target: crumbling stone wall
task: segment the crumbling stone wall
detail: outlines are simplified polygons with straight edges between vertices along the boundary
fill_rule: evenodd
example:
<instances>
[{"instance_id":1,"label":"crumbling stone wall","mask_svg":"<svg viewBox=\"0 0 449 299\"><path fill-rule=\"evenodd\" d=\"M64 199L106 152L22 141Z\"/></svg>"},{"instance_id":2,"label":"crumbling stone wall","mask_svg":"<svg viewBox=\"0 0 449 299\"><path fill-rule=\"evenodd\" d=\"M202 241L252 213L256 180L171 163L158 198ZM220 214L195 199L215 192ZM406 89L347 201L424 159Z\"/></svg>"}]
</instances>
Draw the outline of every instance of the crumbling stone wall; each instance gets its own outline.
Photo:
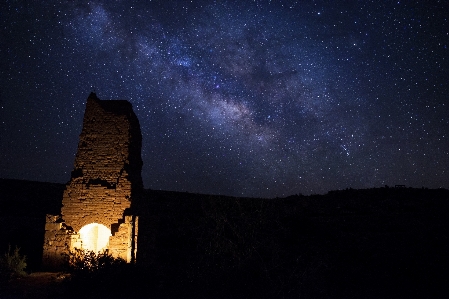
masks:
<instances>
[{"instance_id":1,"label":"crumbling stone wall","mask_svg":"<svg viewBox=\"0 0 449 299\"><path fill-rule=\"evenodd\" d=\"M130 215L131 200L140 196L143 186L141 176L142 161L141 156L141 147L142 139L139 122L129 102L120 100L112 101L99 100L93 92L87 100L82 130L75 160L74 170L64 192L60 217L47 216L46 232L44 246L44 265L49 263L48 258L57 256L63 246L69 246L73 249L75 243L82 246L76 235L82 227L91 223L97 223L102 224L111 229L112 235L109 240L109 250L114 255L130 260L135 246L135 238L132 234L137 231L134 227L136 217Z\"/></svg>"}]
</instances>

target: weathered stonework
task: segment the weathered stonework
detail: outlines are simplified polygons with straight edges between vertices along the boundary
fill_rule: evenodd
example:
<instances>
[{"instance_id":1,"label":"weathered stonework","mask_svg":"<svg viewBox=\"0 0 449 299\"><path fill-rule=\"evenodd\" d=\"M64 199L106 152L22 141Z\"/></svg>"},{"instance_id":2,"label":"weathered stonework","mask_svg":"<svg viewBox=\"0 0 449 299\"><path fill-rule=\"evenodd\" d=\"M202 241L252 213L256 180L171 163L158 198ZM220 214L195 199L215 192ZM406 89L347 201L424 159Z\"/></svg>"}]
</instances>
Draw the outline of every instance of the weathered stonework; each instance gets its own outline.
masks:
<instances>
[{"instance_id":1,"label":"weathered stonework","mask_svg":"<svg viewBox=\"0 0 449 299\"><path fill-rule=\"evenodd\" d=\"M141 155L141 144L142 140L139 122L128 101L103 101L98 99L95 94L91 93L87 101L82 130L71 178L67 184L63 195L61 212L60 216L47 215L43 262L44 266L53 267L63 252L67 252L68 248L80 247L84 248L82 239L79 232L85 226L92 223L103 225L111 231L107 248L112 255L123 258L129 262L135 258L135 254L137 238L137 217L130 214L131 201L139 196L143 188L141 173L142 164Z\"/></svg>"}]
</instances>

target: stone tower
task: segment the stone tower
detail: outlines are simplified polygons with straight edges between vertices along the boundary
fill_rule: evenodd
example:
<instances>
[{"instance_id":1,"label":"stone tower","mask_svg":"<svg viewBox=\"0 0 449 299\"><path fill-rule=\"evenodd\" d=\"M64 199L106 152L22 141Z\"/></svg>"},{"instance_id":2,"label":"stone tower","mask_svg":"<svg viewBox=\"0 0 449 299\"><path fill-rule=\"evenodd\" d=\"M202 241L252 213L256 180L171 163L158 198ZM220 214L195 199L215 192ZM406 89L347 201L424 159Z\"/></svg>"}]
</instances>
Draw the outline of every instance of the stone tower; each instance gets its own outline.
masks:
<instances>
[{"instance_id":1,"label":"stone tower","mask_svg":"<svg viewBox=\"0 0 449 299\"><path fill-rule=\"evenodd\" d=\"M137 217L132 215L131 208L131 202L140 196L143 189L141 174L142 165L141 152L142 139L139 122L129 102L120 100L110 101L98 99L95 94L91 93L87 100L82 130L75 160L74 170L64 192L62 201L61 216L47 215L45 238L43 252L43 266L49 268L56 268L61 261L60 257L62 253L74 248L80 248L96 251L108 250L113 256L122 258L129 262L134 260L137 248Z\"/></svg>"}]
</instances>

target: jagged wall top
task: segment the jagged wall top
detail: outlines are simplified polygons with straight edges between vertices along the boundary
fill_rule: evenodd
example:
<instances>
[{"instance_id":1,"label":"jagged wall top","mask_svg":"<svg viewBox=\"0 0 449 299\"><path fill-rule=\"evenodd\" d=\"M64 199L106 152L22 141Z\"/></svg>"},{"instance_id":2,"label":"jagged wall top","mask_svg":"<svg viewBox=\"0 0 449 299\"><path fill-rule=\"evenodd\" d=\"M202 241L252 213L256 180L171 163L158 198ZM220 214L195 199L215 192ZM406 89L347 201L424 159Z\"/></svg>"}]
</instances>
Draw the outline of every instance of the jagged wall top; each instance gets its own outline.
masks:
<instances>
[{"instance_id":1,"label":"jagged wall top","mask_svg":"<svg viewBox=\"0 0 449 299\"><path fill-rule=\"evenodd\" d=\"M94 92L88 96L83 123L83 128L81 134L75 161L74 171L72 173L72 180L82 180L82 183L87 184L98 181L112 185L117 184L117 178L121 177L124 171L125 171L130 181L138 185L142 185L141 178L141 170L142 166L141 153L142 136L138 119L133 110L130 102L123 100L99 100Z\"/></svg>"},{"instance_id":2,"label":"jagged wall top","mask_svg":"<svg viewBox=\"0 0 449 299\"><path fill-rule=\"evenodd\" d=\"M75 166L70 180L66 186L62 202L61 215L66 224L77 231L87 224L94 223L100 223L114 231L114 227L123 222L125 210L131 209L131 201L138 199L143 188L141 173L142 164L141 153L141 147L142 139L139 122L129 102L123 101L99 100L95 94L91 93L87 100L86 108L83 121L83 128L81 133L75 160Z\"/></svg>"}]
</instances>

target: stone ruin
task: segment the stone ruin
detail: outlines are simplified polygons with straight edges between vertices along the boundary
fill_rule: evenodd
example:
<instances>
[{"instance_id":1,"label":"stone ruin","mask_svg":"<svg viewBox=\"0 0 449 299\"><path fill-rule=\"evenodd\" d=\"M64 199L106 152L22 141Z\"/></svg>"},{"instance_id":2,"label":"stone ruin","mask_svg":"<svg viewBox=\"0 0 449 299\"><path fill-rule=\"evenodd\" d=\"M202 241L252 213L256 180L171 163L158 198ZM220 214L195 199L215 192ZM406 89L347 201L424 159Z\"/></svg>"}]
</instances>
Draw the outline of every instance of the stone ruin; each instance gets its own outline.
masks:
<instances>
[{"instance_id":1,"label":"stone ruin","mask_svg":"<svg viewBox=\"0 0 449 299\"><path fill-rule=\"evenodd\" d=\"M43 251L43 268L54 269L61 267L62 255L75 248L90 250L97 252L107 250L115 257L119 257L129 262L134 262L136 257L138 228L138 217L132 214L131 203L141 196L143 188L141 173L142 166L141 151L142 138L138 119L132 109L132 105L128 101L120 100L99 100L93 92L88 98L73 171L63 194L62 206L60 215L47 215Z\"/></svg>"}]
</instances>

